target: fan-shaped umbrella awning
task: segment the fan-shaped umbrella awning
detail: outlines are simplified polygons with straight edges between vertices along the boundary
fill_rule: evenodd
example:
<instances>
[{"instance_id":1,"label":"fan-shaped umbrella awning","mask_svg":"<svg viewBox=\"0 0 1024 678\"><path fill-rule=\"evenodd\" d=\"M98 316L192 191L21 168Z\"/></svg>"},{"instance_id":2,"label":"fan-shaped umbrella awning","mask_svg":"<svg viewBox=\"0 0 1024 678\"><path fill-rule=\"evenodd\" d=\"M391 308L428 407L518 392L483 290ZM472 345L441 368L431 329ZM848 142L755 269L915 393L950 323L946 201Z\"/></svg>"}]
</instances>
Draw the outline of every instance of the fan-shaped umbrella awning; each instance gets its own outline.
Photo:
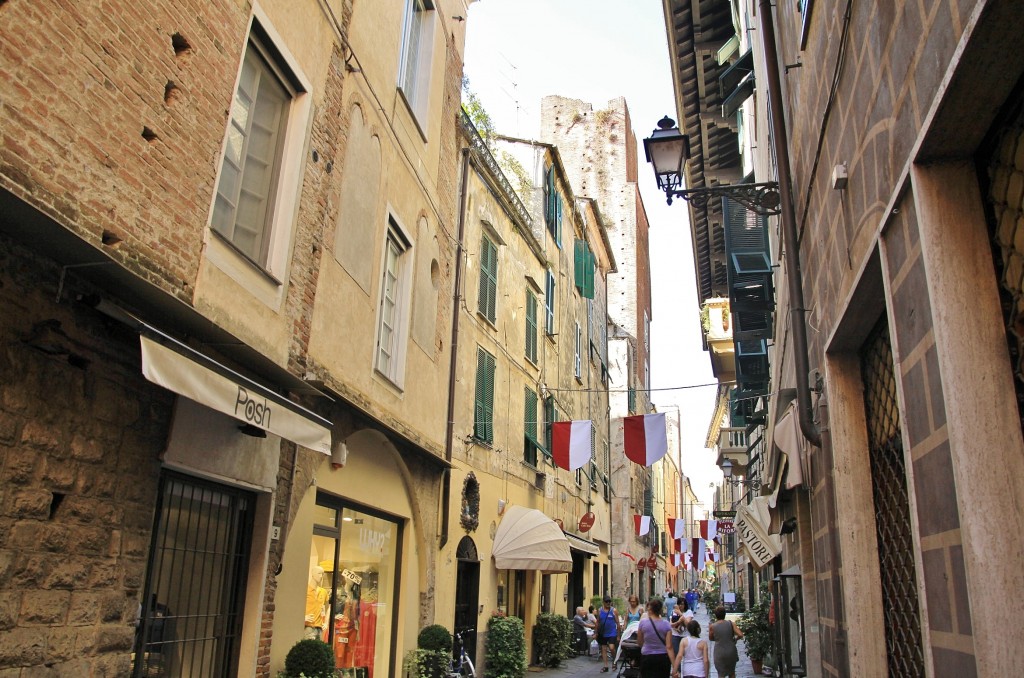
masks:
<instances>
[{"instance_id":1,"label":"fan-shaped umbrella awning","mask_svg":"<svg viewBox=\"0 0 1024 678\"><path fill-rule=\"evenodd\" d=\"M535 570L547 573L567 573L572 571L572 559L568 540L556 523L539 510L516 506L507 509L495 533L492 552L497 569Z\"/></svg>"}]
</instances>

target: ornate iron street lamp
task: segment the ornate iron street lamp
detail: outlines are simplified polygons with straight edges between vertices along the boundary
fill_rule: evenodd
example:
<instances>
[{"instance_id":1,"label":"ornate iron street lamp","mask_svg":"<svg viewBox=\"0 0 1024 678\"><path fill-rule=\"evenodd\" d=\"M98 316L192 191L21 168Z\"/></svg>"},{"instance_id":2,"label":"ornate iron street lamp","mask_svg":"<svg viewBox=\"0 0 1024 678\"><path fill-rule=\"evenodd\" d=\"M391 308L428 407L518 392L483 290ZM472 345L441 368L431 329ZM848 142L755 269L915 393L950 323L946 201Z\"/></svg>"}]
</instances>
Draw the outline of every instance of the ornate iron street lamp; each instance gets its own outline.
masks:
<instances>
[{"instance_id":1,"label":"ornate iron street lamp","mask_svg":"<svg viewBox=\"0 0 1024 678\"><path fill-rule=\"evenodd\" d=\"M748 209L763 215L780 215L780 196L777 182L747 183L721 185L705 188L681 189L685 163L689 156L689 143L688 136L680 132L674 120L665 115L658 123L658 127L644 142L646 159L654 168L658 187L666 193L668 205L672 204L673 198L678 197L703 208L713 198L727 197L741 204Z\"/></svg>"},{"instance_id":2,"label":"ornate iron street lamp","mask_svg":"<svg viewBox=\"0 0 1024 678\"><path fill-rule=\"evenodd\" d=\"M732 478L733 468L732 462L728 459L722 462L721 468L723 473L724 482L728 483L734 486L748 486L756 493L760 488L760 482L755 479L745 480L747 479Z\"/></svg>"}]
</instances>

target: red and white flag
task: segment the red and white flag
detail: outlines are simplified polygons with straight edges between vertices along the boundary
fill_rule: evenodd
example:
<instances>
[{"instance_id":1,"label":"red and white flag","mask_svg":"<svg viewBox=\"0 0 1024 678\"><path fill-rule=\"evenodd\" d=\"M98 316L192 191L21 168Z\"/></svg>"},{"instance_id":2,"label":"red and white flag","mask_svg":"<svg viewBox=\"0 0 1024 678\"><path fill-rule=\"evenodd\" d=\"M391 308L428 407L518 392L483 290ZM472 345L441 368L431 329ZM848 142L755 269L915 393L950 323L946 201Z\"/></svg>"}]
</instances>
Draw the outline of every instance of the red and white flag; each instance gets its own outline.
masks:
<instances>
[{"instance_id":1,"label":"red and white flag","mask_svg":"<svg viewBox=\"0 0 1024 678\"><path fill-rule=\"evenodd\" d=\"M684 537L685 522L683 519L673 518L668 518L669 536L672 539L680 539Z\"/></svg>"},{"instance_id":2,"label":"red and white flag","mask_svg":"<svg viewBox=\"0 0 1024 678\"><path fill-rule=\"evenodd\" d=\"M682 562L681 553L672 553L672 563L674 567L679 568Z\"/></svg>"},{"instance_id":3,"label":"red and white flag","mask_svg":"<svg viewBox=\"0 0 1024 678\"><path fill-rule=\"evenodd\" d=\"M691 539L691 544L690 559L695 568L703 571L706 558L706 541L702 538L695 538L697 537Z\"/></svg>"},{"instance_id":4,"label":"red and white flag","mask_svg":"<svg viewBox=\"0 0 1024 678\"><path fill-rule=\"evenodd\" d=\"M665 419L665 412L655 414L631 416L623 418L624 430L624 443L625 455L632 461L645 467L651 465L667 454L667 435Z\"/></svg>"},{"instance_id":5,"label":"red and white flag","mask_svg":"<svg viewBox=\"0 0 1024 678\"><path fill-rule=\"evenodd\" d=\"M577 420L579 421L556 422L552 424L552 459L557 466L566 470L573 471L586 465L591 459L592 420Z\"/></svg>"},{"instance_id":6,"label":"red and white flag","mask_svg":"<svg viewBox=\"0 0 1024 678\"><path fill-rule=\"evenodd\" d=\"M684 552L685 549L683 543L684 540L681 538L674 540L675 546L675 550L679 552Z\"/></svg>"},{"instance_id":7,"label":"red and white flag","mask_svg":"<svg viewBox=\"0 0 1024 678\"><path fill-rule=\"evenodd\" d=\"M645 536L650 530L651 516L636 514L635 513L634 518L635 531L637 536Z\"/></svg>"},{"instance_id":8,"label":"red and white flag","mask_svg":"<svg viewBox=\"0 0 1024 678\"><path fill-rule=\"evenodd\" d=\"M700 520L700 533L702 538L709 541L714 540L717 535L717 520Z\"/></svg>"}]
</instances>

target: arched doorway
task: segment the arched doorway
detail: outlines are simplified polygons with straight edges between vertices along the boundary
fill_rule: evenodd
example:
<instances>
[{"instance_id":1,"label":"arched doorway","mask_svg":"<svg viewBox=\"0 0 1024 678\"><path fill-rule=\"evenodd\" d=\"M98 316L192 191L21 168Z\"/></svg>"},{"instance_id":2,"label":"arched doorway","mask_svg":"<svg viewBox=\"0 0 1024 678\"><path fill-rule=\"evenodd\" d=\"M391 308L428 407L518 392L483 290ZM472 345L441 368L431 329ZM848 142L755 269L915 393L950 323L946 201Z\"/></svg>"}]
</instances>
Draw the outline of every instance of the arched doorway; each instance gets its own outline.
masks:
<instances>
[{"instance_id":1,"label":"arched doorway","mask_svg":"<svg viewBox=\"0 0 1024 678\"><path fill-rule=\"evenodd\" d=\"M478 612L480 565L477 549L473 540L468 536L464 536L459 543L456 551L457 565L455 612L453 630L460 631L471 628L475 633L466 634L464 640L467 653L476 661L476 635Z\"/></svg>"}]
</instances>

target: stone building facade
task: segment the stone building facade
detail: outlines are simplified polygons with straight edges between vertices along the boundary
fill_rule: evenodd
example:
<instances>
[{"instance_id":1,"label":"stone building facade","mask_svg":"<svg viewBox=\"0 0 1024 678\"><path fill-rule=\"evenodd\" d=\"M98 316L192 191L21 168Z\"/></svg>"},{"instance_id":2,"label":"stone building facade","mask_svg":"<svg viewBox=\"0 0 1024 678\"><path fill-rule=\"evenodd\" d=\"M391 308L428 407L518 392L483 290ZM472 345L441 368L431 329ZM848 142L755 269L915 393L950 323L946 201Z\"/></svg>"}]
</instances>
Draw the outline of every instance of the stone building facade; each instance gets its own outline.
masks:
<instances>
[{"instance_id":1,"label":"stone building facade","mask_svg":"<svg viewBox=\"0 0 1024 678\"><path fill-rule=\"evenodd\" d=\"M4 345L0 373L0 673L15 675L273 675L296 640L317 635L331 643L339 660L393 675L420 627L449 612L436 598L440 506L446 476L445 403L435 395L447 386L459 152L457 120L465 23L467 3L457 0L428 3L266 2L249 3L109 3L60 8L19 3L0 4L0 95L5 123L0 128L0 330ZM339 654L345 615L367 624L354 658ZM310 615L306 602L326 590L328 605Z\"/></svg>"},{"instance_id":2,"label":"stone building facade","mask_svg":"<svg viewBox=\"0 0 1024 678\"><path fill-rule=\"evenodd\" d=\"M705 177L726 159L744 167L743 177L783 183L780 227L770 218L772 262L777 262L772 387L768 397L766 495L778 500L779 519L794 518L795 531L762 577L772 579L797 572L804 584L798 640L778 640L783 675L801 675L793 667L803 661L807 675L975 676L1016 673L1016 661L999 630L1017 626L1005 592L1016 590L1024 537L1000 526L1019 524L1024 497L1018 362L1019 249L1014 243L1021 207L1019 146L1024 60L1012 47L1024 23L1020 3L996 1L900 3L741 3L751 25L733 26L730 2L702 1L699 16L688 2L665 4L671 44L681 47L674 63L680 119L712 130L689 172ZM782 442L787 401L803 379L815 390L798 406L809 421L804 449ZM739 138L716 115L734 91L745 101ZM780 108L769 112L772 48L776 49ZM742 60L746 46L753 50L742 77L732 81L725 71ZM806 323L807 347L795 340L790 318ZM804 350L813 374L798 374L793 364ZM695 62L703 68L701 93L687 67ZM700 270L711 292L713 257ZM801 308L789 284L793 274L805 300ZM742 49L721 52L734 33ZM785 136L769 127L785 115ZM794 238L786 236L787 209ZM791 483L794 466L803 477Z\"/></svg>"},{"instance_id":3,"label":"stone building facade","mask_svg":"<svg viewBox=\"0 0 1024 678\"><path fill-rule=\"evenodd\" d=\"M557 146L565 162L568 174L580 193L599 201L610 223L609 236L619 271L609 277L609 367L611 375L610 408L615 428L612 434L612 529L614 540L624 548L613 556L613 595L624 597L636 592L645 600L655 589L659 574L636 570L635 561L621 554L626 551L638 560L659 550L658 540L664 525L655 525L647 536L637 537L634 527L634 515L653 515L653 495L656 489L650 468L639 467L624 456L621 417L653 412L650 396L650 326L653 319L650 286L650 263L648 245L649 225L637 183L637 144L628 107L623 97L609 101L605 108L596 110L590 103L558 96L546 96L541 103L541 139Z\"/></svg>"}]
</instances>

